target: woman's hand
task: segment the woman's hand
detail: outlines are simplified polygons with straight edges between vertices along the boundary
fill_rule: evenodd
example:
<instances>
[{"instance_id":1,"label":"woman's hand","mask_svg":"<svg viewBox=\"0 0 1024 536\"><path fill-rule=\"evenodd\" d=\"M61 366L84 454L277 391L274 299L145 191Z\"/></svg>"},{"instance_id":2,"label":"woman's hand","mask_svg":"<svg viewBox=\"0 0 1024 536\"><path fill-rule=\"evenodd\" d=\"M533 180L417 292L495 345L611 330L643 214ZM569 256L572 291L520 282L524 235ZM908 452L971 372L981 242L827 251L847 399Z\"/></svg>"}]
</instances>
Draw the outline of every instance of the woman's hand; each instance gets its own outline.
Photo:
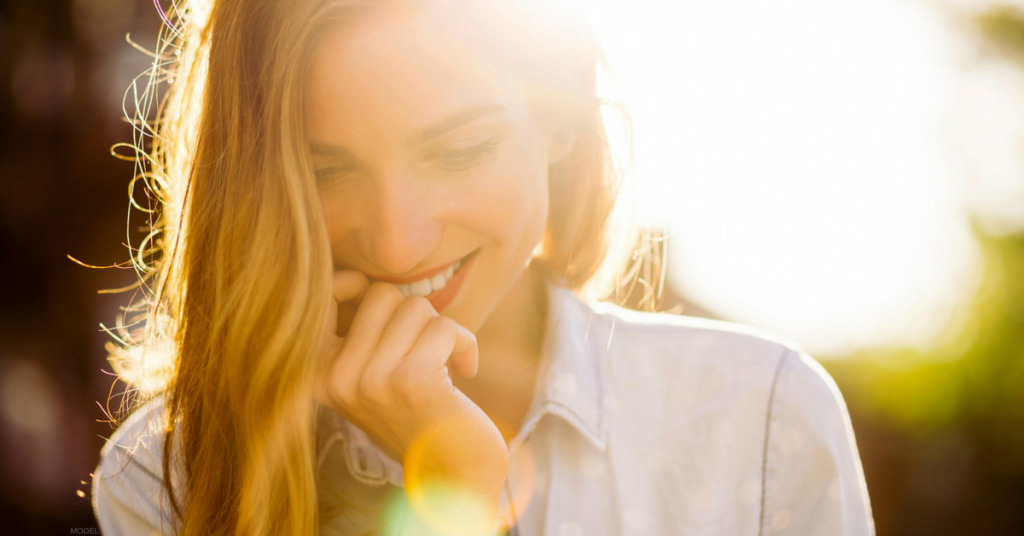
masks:
<instances>
[{"instance_id":1,"label":"woman's hand","mask_svg":"<svg viewBox=\"0 0 1024 536\"><path fill-rule=\"evenodd\" d=\"M478 356L475 335L449 318L439 315L425 297L404 297L393 284L380 282L370 285L362 273L346 269L334 273L332 292L337 307L332 307L322 342L323 357L328 364L318 400L359 427L406 464L405 475L407 488L411 478L441 478L447 483L476 493L496 510L508 466L507 446L495 425L481 409L453 385L447 364L449 360L457 373L467 378L476 374ZM422 467L408 467L410 457L420 461ZM411 447L415 449L414 456L407 456Z\"/></svg>"}]
</instances>

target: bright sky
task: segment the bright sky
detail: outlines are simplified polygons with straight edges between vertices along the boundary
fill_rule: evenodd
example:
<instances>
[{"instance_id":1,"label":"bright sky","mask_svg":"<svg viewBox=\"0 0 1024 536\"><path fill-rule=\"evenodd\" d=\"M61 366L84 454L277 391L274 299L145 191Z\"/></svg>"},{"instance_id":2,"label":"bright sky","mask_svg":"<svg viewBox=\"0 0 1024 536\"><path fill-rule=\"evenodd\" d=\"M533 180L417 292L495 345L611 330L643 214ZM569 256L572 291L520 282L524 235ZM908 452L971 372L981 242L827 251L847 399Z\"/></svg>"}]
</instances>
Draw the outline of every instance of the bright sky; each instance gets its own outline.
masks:
<instances>
[{"instance_id":1,"label":"bright sky","mask_svg":"<svg viewBox=\"0 0 1024 536\"><path fill-rule=\"evenodd\" d=\"M967 229L966 208L984 206L992 228L1017 229L1024 221L1024 162L1017 147L1024 147L1024 81L1016 70L995 60L979 60L969 40L939 9L921 0L715 0L590 0L584 2L605 46L623 98L634 120L635 146L634 175L644 219L669 229L669 278L674 287L694 301L731 320L757 325L795 339L816 355L839 355L860 347L893 343L927 346L978 282L978 249Z\"/></svg>"}]
</instances>

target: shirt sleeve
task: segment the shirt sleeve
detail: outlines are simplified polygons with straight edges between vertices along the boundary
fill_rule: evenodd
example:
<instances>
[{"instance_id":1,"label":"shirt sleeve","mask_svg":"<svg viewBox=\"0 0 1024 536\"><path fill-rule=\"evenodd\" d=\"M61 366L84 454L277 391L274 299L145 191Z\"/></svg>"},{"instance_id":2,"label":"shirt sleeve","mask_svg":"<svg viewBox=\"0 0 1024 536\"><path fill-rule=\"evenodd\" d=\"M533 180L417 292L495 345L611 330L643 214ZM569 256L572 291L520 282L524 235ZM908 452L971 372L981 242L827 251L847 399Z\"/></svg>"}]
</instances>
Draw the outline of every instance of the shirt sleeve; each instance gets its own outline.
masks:
<instances>
[{"instance_id":1,"label":"shirt sleeve","mask_svg":"<svg viewBox=\"0 0 1024 536\"><path fill-rule=\"evenodd\" d=\"M93 474L92 487L92 505L102 534L106 536L139 535L159 535L170 534L169 504L166 500L162 479L162 434L159 426L155 426L150 417L154 412L141 410L127 420L108 441L101 452L101 459Z\"/></svg>"},{"instance_id":2,"label":"shirt sleeve","mask_svg":"<svg viewBox=\"0 0 1024 536\"><path fill-rule=\"evenodd\" d=\"M765 445L763 472L764 488L760 534L868 536L875 534L866 485L846 405L835 383L825 370L805 352L790 349L780 361L772 389Z\"/></svg>"}]
</instances>

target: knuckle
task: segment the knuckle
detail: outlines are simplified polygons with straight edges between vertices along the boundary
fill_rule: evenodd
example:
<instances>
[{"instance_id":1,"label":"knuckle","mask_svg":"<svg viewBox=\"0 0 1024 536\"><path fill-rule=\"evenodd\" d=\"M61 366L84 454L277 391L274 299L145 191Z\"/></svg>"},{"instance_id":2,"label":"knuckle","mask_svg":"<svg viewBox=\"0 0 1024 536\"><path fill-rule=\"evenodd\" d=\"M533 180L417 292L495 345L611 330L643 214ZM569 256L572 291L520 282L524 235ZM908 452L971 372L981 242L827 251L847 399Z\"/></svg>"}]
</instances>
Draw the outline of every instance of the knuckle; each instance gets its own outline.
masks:
<instances>
[{"instance_id":1,"label":"knuckle","mask_svg":"<svg viewBox=\"0 0 1024 536\"><path fill-rule=\"evenodd\" d=\"M365 403L374 403L382 399L383 392L386 385L377 374L371 373L363 375L356 387L356 393L358 398Z\"/></svg>"},{"instance_id":2,"label":"knuckle","mask_svg":"<svg viewBox=\"0 0 1024 536\"><path fill-rule=\"evenodd\" d=\"M329 402L333 407L345 409L355 407L356 403L356 399L352 394L352 390L344 388L334 388L329 390L327 397Z\"/></svg>"},{"instance_id":3,"label":"knuckle","mask_svg":"<svg viewBox=\"0 0 1024 536\"><path fill-rule=\"evenodd\" d=\"M346 369L336 364L328 372L327 379L328 389L332 394L344 392L349 383Z\"/></svg>"}]
</instances>

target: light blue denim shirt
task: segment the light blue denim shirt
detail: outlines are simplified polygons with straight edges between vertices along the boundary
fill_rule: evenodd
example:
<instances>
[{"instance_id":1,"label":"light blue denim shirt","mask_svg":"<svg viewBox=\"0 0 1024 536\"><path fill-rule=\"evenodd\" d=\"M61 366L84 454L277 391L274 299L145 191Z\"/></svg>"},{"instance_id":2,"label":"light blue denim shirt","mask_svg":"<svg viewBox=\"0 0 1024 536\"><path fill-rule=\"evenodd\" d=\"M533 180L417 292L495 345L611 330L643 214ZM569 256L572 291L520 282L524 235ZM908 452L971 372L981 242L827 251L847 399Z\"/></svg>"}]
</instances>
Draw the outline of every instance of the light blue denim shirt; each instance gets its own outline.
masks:
<instances>
[{"instance_id":1,"label":"light blue denim shirt","mask_svg":"<svg viewBox=\"0 0 1024 536\"><path fill-rule=\"evenodd\" d=\"M795 344L746 325L681 316L632 312L604 304L584 303L569 290L551 286L549 324L532 404L517 434L509 443L512 462L501 511L515 512L520 536L689 535L827 535L866 536L874 533L867 491L847 410L836 385L821 366ZM93 483L93 504L104 535L169 534L166 500L161 485L162 399L158 398L129 417L105 446ZM360 534L386 511L404 515L402 465L375 446L363 431L327 410L318 429L322 484L356 506L322 518L323 534Z\"/></svg>"}]
</instances>

